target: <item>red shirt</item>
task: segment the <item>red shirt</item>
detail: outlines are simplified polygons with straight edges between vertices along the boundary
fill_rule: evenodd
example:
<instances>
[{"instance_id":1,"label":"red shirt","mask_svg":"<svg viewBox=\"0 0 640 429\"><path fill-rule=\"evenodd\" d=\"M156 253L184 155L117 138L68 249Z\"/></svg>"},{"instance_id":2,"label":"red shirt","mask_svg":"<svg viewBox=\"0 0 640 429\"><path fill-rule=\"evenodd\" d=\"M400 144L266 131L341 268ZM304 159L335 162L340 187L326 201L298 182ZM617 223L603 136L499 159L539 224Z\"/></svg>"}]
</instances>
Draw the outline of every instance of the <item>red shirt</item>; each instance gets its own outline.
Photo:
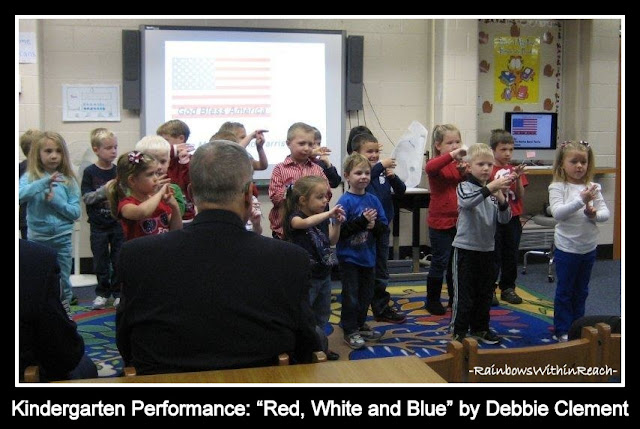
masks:
<instances>
[{"instance_id":1,"label":"red shirt","mask_svg":"<svg viewBox=\"0 0 640 429\"><path fill-rule=\"evenodd\" d=\"M517 184L514 182L509 189L507 197L512 212L512 216L520 216L523 212L523 199L517 198L516 193ZM509 174L514 168L514 166L510 165L500 167L495 165L494 164L492 173L489 181L494 180L497 172L501 170L508 170L504 172L500 174ZM523 186L524 187L528 186L528 181L525 174L521 174L520 179Z\"/></svg>"},{"instance_id":2,"label":"red shirt","mask_svg":"<svg viewBox=\"0 0 640 429\"><path fill-rule=\"evenodd\" d=\"M294 161L289 154L284 161L276 166L273 171L269 186L269 197L274 205L269 214L269 220L271 225L271 229L281 237L283 236L283 222L281 208L284 204L286 196L286 187L290 184L292 184L300 178L306 176L318 176L324 178L327 183L328 193L328 198L331 199L332 194L330 188L329 183L321 167L309 160L305 164L300 164Z\"/></svg>"},{"instance_id":3,"label":"red shirt","mask_svg":"<svg viewBox=\"0 0 640 429\"><path fill-rule=\"evenodd\" d=\"M170 152L170 160L167 172L167 177L171 179L171 182L178 185L182 191L185 197L185 211L182 218L184 220L190 220L194 218L195 214L195 208L192 197L187 188L190 183L189 168L189 163L184 164L178 163L178 157L173 145L172 144Z\"/></svg>"},{"instance_id":4,"label":"red shirt","mask_svg":"<svg viewBox=\"0 0 640 429\"><path fill-rule=\"evenodd\" d=\"M448 152L428 161L425 168L428 177L430 196L429 209L427 221L429 227L436 229L449 229L456 226L458 215L456 188L458 183L464 180L457 168L458 161L454 160Z\"/></svg>"},{"instance_id":5,"label":"red shirt","mask_svg":"<svg viewBox=\"0 0 640 429\"><path fill-rule=\"evenodd\" d=\"M169 224L170 216L172 212L171 207L161 200L156 209L150 217L140 220L130 220L122 217L121 211L124 206L128 204L141 205L140 201L133 197L129 196L121 200L118 205L118 217L120 218L126 242L127 241L143 236L161 234L170 231Z\"/></svg>"}]
</instances>

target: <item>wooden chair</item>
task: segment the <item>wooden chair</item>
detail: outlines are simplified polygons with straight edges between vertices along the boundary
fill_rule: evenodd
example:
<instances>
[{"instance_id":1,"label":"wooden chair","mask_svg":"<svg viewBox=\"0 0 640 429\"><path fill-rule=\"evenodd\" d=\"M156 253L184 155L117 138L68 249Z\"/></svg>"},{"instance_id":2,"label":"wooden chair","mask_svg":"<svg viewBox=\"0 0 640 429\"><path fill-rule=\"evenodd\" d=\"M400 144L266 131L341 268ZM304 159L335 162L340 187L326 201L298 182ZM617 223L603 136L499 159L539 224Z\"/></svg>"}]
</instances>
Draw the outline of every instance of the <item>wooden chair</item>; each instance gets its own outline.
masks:
<instances>
[{"instance_id":1,"label":"wooden chair","mask_svg":"<svg viewBox=\"0 0 640 429\"><path fill-rule=\"evenodd\" d=\"M29 383L36 383L40 382L40 370L39 366L27 366L24 371L23 376L24 382Z\"/></svg>"},{"instance_id":2,"label":"wooden chair","mask_svg":"<svg viewBox=\"0 0 640 429\"><path fill-rule=\"evenodd\" d=\"M594 375L589 376L585 374L566 374L562 372L574 370L578 367L590 368L596 366L597 346L597 330L592 327L583 327L582 332L582 338L562 343L556 343L547 345L508 349L479 349L477 341L471 337L463 340L465 358L468 364L467 378L469 382L592 382L598 381L598 377ZM544 368L560 368L560 374L553 374ZM485 375L473 369L480 368L487 371Z\"/></svg>"},{"instance_id":3,"label":"wooden chair","mask_svg":"<svg viewBox=\"0 0 640 429\"><path fill-rule=\"evenodd\" d=\"M463 347L462 343L455 341L451 341L447 346L447 352L440 355L427 358L422 358L422 361L429 366L441 376L445 380L450 383L458 383L462 382L464 362Z\"/></svg>"},{"instance_id":4,"label":"wooden chair","mask_svg":"<svg viewBox=\"0 0 640 429\"><path fill-rule=\"evenodd\" d=\"M609 367L616 371L613 376L620 379L622 374L621 363L621 334L611 334L611 327L605 323L596 323L596 327L598 335L600 350L600 358L597 365L602 368ZM607 382L611 376L606 374L601 376L601 381Z\"/></svg>"},{"instance_id":5,"label":"wooden chair","mask_svg":"<svg viewBox=\"0 0 640 429\"><path fill-rule=\"evenodd\" d=\"M312 363L317 363L326 362L327 358L326 354L322 351L313 352ZM288 366L290 363L290 358L287 353L283 353L277 356L277 366ZM136 368L132 366L128 366L124 368L124 377L132 377L137 375Z\"/></svg>"}]
</instances>

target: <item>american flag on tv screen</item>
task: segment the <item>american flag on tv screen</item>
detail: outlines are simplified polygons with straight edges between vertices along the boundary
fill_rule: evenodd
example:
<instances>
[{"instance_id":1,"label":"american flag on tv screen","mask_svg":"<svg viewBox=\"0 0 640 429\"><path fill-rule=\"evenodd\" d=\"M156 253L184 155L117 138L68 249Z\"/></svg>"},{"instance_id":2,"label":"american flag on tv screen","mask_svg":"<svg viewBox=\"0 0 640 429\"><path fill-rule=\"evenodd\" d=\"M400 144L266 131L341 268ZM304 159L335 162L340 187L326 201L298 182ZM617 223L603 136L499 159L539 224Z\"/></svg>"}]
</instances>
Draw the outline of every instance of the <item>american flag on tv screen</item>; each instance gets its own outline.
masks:
<instances>
[{"instance_id":1,"label":"american flag on tv screen","mask_svg":"<svg viewBox=\"0 0 640 429\"><path fill-rule=\"evenodd\" d=\"M197 58L172 58L172 119L189 118L218 118L267 117L271 116L271 91L272 87L271 70L271 62L270 58L252 57Z\"/></svg>"},{"instance_id":2,"label":"american flag on tv screen","mask_svg":"<svg viewBox=\"0 0 640 429\"><path fill-rule=\"evenodd\" d=\"M512 121L511 134L516 135L533 135L537 134L537 126L538 118L514 118Z\"/></svg>"}]
</instances>

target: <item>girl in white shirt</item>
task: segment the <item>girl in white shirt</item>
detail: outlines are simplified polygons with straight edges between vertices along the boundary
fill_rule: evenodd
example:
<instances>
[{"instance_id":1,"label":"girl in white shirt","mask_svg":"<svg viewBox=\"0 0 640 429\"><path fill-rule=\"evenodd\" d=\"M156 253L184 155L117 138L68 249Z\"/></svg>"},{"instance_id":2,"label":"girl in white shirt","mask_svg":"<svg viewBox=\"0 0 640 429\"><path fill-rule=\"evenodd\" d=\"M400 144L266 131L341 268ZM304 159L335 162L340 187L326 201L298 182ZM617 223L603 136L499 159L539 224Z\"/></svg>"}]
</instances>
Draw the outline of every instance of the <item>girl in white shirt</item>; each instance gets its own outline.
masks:
<instances>
[{"instance_id":1,"label":"girl in white shirt","mask_svg":"<svg viewBox=\"0 0 640 429\"><path fill-rule=\"evenodd\" d=\"M567 341L567 334L572 323L584 315L589 282L592 268L595 262L598 228L596 223L608 220L609 212L601 193L601 186L592 182L595 168L593 151L587 142L563 142L557 152L553 168L554 174L553 181L549 187L549 199L552 216L559 222L555 228L554 240L555 246L554 259L556 263L557 286L554 304L554 316L555 338L562 342Z\"/></svg>"}]
</instances>

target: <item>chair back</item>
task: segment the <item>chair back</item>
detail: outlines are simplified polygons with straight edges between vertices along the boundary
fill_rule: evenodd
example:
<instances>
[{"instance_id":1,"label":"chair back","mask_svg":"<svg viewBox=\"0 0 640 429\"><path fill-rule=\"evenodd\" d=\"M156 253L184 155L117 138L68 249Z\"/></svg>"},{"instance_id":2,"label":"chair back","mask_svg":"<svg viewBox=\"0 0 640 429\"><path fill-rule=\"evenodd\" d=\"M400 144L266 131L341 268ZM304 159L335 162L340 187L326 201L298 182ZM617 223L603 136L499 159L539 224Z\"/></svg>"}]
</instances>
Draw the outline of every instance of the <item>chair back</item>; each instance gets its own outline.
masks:
<instances>
[{"instance_id":1,"label":"chair back","mask_svg":"<svg viewBox=\"0 0 640 429\"><path fill-rule=\"evenodd\" d=\"M598 381L596 376L579 372L581 367L587 369L596 365L597 345L597 330L592 327L584 327L582 331L582 338L566 342L539 346L508 349L480 349L476 340L468 337L463 340L464 352L468 367L468 382L593 382Z\"/></svg>"}]
</instances>

